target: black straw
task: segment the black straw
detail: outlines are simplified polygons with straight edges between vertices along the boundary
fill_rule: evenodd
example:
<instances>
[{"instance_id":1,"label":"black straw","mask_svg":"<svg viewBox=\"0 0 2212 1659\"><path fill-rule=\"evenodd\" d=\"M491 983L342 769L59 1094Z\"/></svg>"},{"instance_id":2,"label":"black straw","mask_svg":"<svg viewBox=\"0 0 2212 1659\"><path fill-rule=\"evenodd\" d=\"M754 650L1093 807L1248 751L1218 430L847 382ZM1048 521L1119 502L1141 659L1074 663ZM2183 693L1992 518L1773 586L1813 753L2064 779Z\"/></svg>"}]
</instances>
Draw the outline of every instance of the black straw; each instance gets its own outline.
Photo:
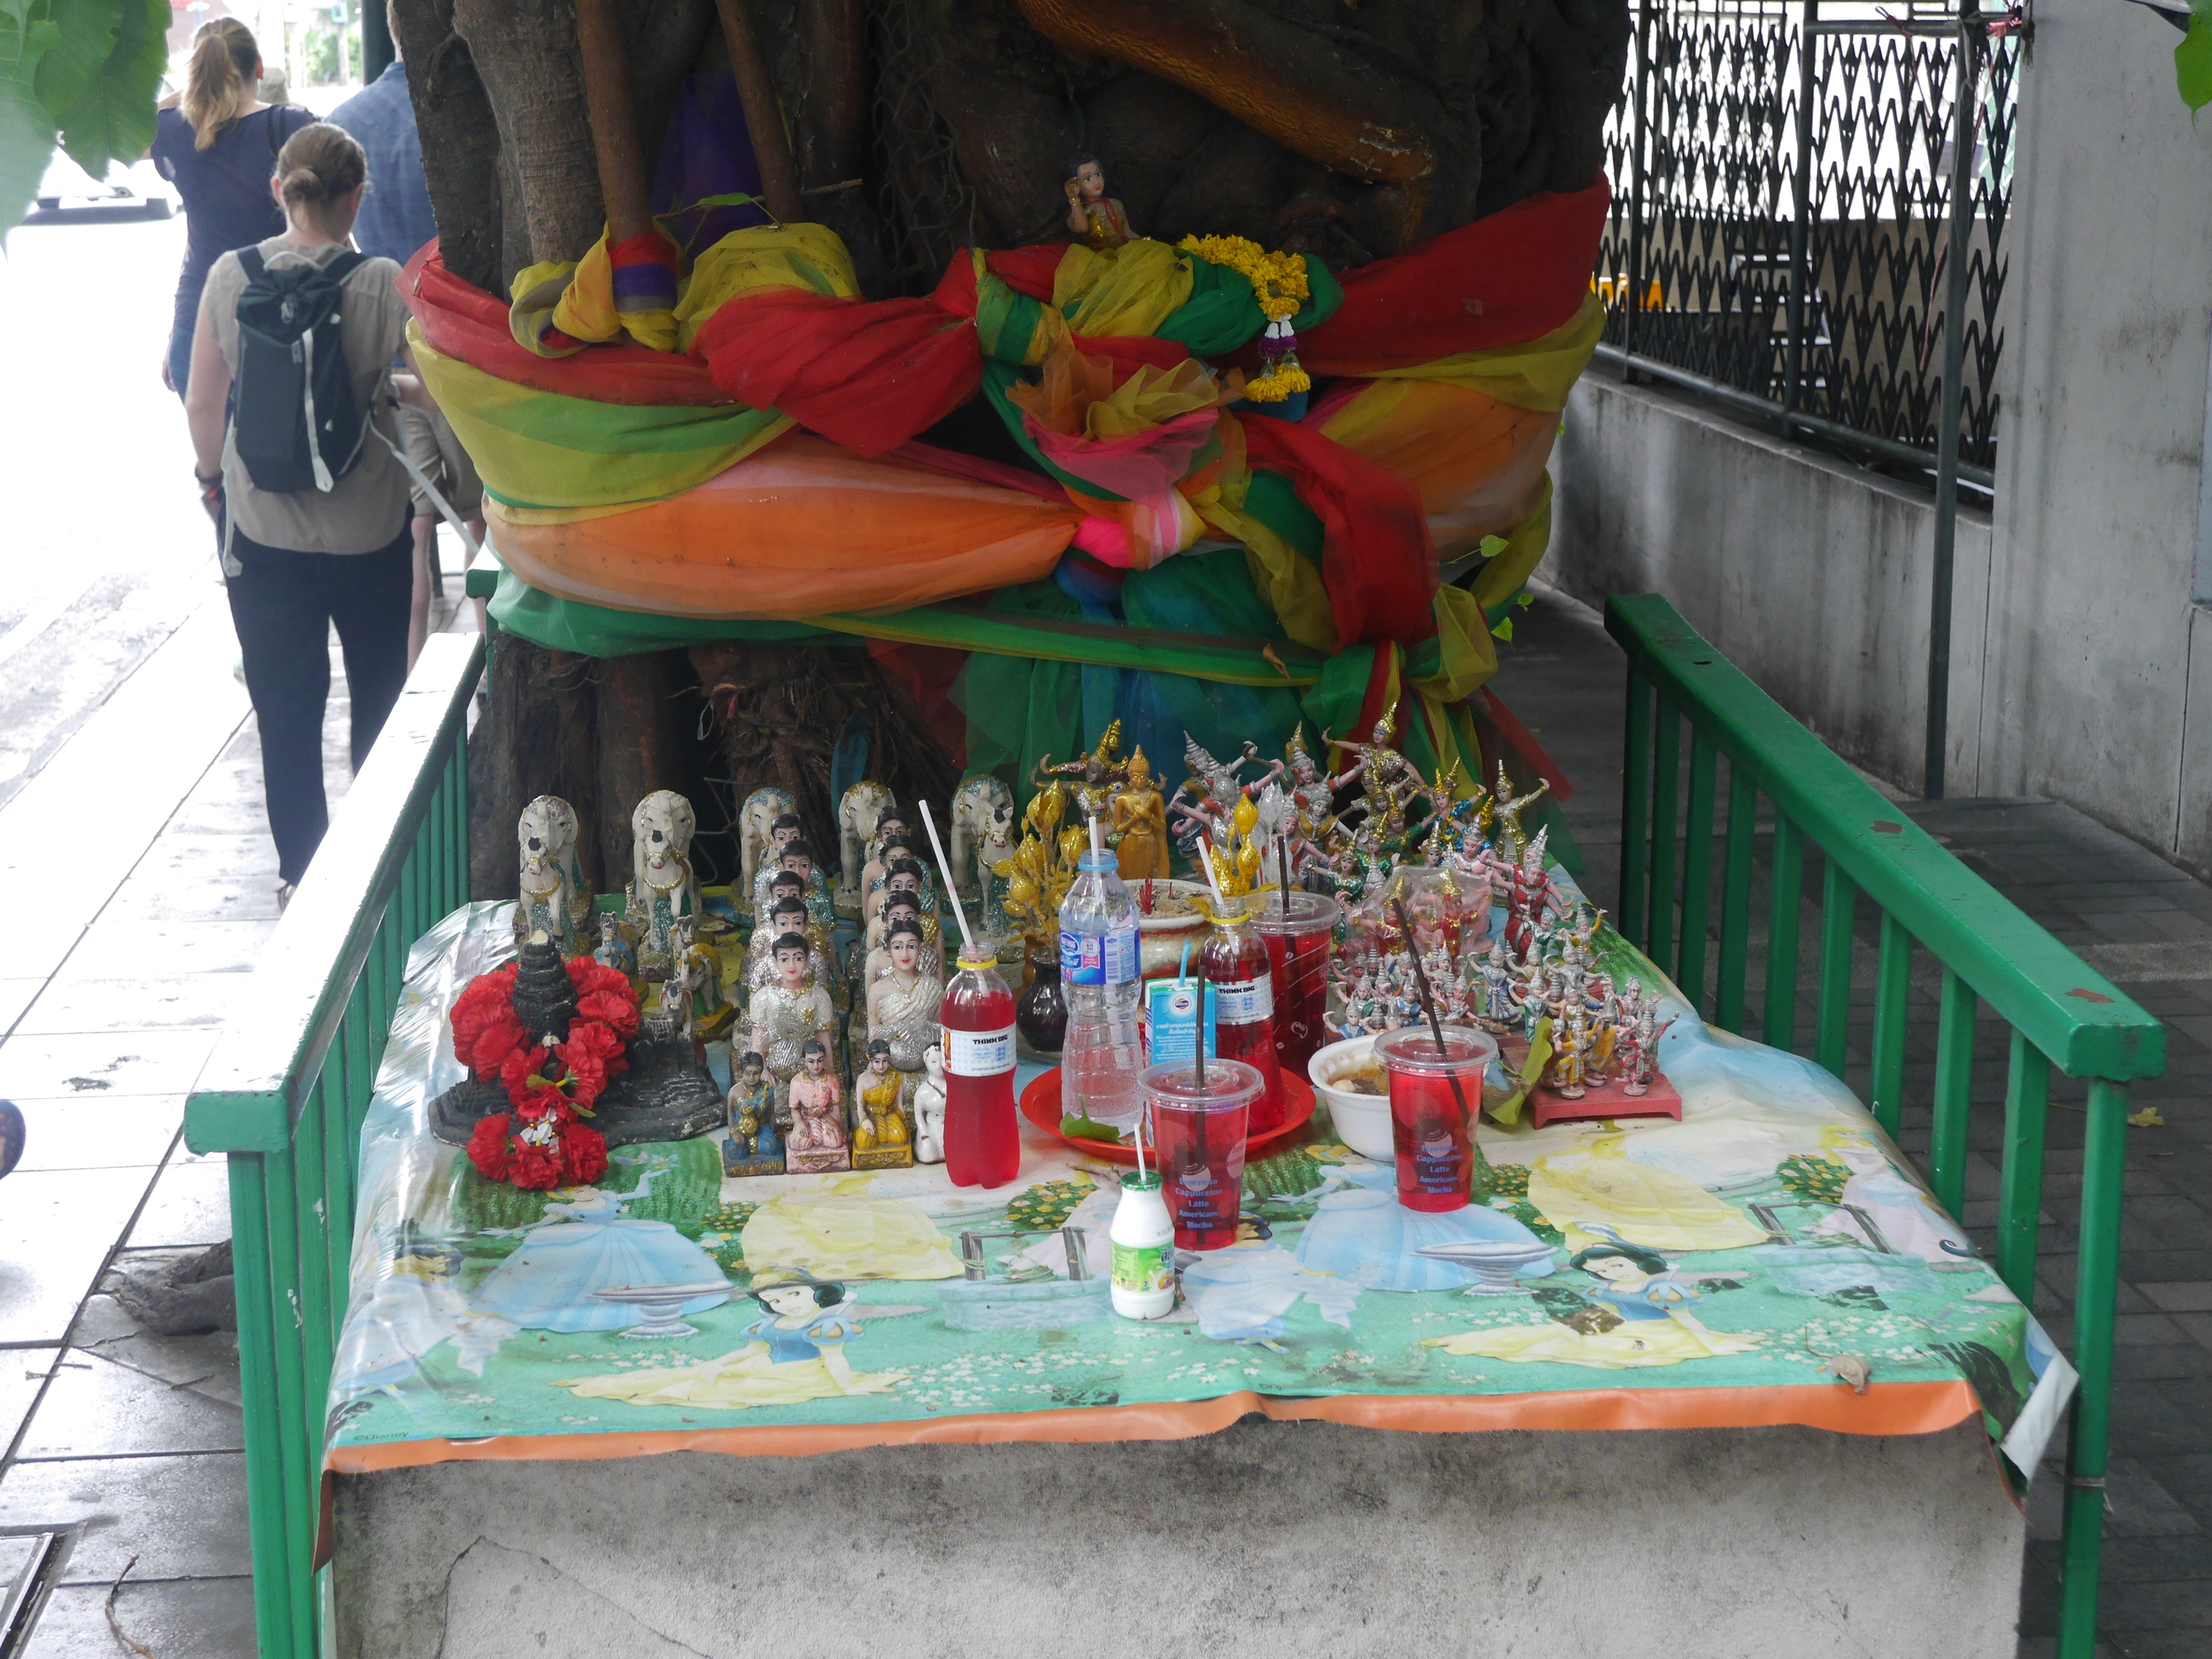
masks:
<instances>
[{"instance_id":1,"label":"black straw","mask_svg":"<svg viewBox=\"0 0 2212 1659\"><path fill-rule=\"evenodd\" d=\"M1434 1002L1402 895L1392 900L1415 976L1419 999L1431 1025L1440 1064L1446 1062L1447 1052ZM1447 1075L1451 1084L1456 1105L1464 1117L1469 1111L1457 1071L1448 1071Z\"/></svg>"},{"instance_id":2,"label":"black straw","mask_svg":"<svg viewBox=\"0 0 2212 1659\"><path fill-rule=\"evenodd\" d=\"M1197 979L1197 997L1194 1032L1194 1058L1195 1085L1202 1100L1205 1086L1203 1043L1205 1007L1205 978L1202 969Z\"/></svg>"},{"instance_id":3,"label":"black straw","mask_svg":"<svg viewBox=\"0 0 2212 1659\"><path fill-rule=\"evenodd\" d=\"M1287 923L1287 899L1290 887L1290 870L1288 857L1287 836L1278 840L1279 885L1279 899L1281 918L1286 926Z\"/></svg>"}]
</instances>

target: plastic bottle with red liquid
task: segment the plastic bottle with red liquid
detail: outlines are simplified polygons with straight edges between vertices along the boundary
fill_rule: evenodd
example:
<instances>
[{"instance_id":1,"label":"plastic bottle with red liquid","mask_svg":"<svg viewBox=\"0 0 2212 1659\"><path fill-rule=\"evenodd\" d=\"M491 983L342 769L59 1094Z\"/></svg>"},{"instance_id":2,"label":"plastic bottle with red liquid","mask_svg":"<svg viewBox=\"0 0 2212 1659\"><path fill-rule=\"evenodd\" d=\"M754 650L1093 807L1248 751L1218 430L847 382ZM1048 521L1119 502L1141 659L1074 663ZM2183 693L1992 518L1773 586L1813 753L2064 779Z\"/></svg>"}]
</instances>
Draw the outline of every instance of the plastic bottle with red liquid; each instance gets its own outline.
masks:
<instances>
[{"instance_id":1,"label":"plastic bottle with red liquid","mask_svg":"<svg viewBox=\"0 0 2212 1659\"><path fill-rule=\"evenodd\" d=\"M1259 1072L1263 1087L1250 1109L1247 1133L1257 1136L1279 1128L1288 1114L1275 1045L1273 984L1269 948L1241 908L1212 910L1213 928L1202 949L1200 967L1216 1005L1216 1052L1218 1057L1248 1064Z\"/></svg>"},{"instance_id":2,"label":"plastic bottle with red liquid","mask_svg":"<svg viewBox=\"0 0 2212 1659\"><path fill-rule=\"evenodd\" d=\"M1014 1179L1019 1170L1020 1152L1013 1082L1015 1071L1014 995L991 960L962 955L941 1004L941 1040L945 1073L945 1155L948 1175L954 1186L996 1187Z\"/></svg>"}]
</instances>

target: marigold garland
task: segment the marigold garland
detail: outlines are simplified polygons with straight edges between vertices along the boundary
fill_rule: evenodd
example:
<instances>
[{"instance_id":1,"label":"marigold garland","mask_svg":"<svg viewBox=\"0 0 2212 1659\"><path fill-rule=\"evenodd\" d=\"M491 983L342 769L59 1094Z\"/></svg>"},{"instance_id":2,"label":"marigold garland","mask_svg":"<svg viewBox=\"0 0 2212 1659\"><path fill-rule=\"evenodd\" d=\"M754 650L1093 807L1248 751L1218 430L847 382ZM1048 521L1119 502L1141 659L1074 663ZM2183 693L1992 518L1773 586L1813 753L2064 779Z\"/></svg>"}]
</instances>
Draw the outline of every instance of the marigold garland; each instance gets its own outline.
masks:
<instances>
[{"instance_id":1,"label":"marigold garland","mask_svg":"<svg viewBox=\"0 0 2212 1659\"><path fill-rule=\"evenodd\" d=\"M484 1178L529 1191L588 1183L604 1172L607 1162L603 1136L582 1123L611 1079L626 1068L626 1048L638 1028L640 1002L626 975L582 956L564 963L578 1002L565 1037L555 1043L526 1033L512 1010L515 964L476 977L457 1000L450 1018L455 1056L479 1080L500 1079L511 1101L511 1111L487 1115L477 1125L466 1149L472 1164Z\"/></svg>"},{"instance_id":2,"label":"marigold garland","mask_svg":"<svg viewBox=\"0 0 2212 1659\"><path fill-rule=\"evenodd\" d=\"M1240 273L1251 283L1263 314L1271 321L1284 321L1294 316L1308 302L1310 292L1303 255L1267 251L1252 241L1240 236L1199 236L1193 234L1178 243L1178 250Z\"/></svg>"}]
</instances>

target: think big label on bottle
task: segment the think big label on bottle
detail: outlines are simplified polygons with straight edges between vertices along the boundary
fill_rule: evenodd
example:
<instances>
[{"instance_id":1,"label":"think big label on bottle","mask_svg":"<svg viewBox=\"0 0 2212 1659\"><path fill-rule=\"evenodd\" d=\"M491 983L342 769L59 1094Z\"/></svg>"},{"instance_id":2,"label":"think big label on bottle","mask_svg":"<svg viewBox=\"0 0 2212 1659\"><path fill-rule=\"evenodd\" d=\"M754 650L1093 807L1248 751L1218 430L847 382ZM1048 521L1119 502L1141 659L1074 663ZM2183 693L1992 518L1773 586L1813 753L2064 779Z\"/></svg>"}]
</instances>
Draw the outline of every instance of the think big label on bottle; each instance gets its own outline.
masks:
<instances>
[{"instance_id":1,"label":"think big label on bottle","mask_svg":"<svg viewBox=\"0 0 2212 1659\"><path fill-rule=\"evenodd\" d=\"M1211 991L1217 1005L1217 1021L1220 1025L1239 1025L1273 1017L1271 977L1264 972L1254 979L1215 982Z\"/></svg>"},{"instance_id":2,"label":"think big label on bottle","mask_svg":"<svg viewBox=\"0 0 2212 1659\"><path fill-rule=\"evenodd\" d=\"M1015 1070L1014 1027L1010 1025L995 1031L979 1032L958 1030L941 1025L941 1043L947 1073L963 1077L989 1077Z\"/></svg>"}]
</instances>

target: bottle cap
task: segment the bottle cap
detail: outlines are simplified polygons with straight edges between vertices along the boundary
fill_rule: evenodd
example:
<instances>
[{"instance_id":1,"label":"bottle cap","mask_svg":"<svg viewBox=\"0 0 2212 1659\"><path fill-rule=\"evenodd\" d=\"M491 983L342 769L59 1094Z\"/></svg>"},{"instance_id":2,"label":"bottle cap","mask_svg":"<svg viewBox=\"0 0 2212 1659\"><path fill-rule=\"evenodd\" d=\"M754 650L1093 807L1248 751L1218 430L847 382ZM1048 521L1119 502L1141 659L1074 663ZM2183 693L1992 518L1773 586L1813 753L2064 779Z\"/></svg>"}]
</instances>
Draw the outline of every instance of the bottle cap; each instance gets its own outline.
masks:
<instances>
[{"instance_id":1,"label":"bottle cap","mask_svg":"<svg viewBox=\"0 0 2212 1659\"><path fill-rule=\"evenodd\" d=\"M1159 1171L1155 1167L1130 1171L1122 1176L1120 1186L1123 1190L1158 1191L1163 1184Z\"/></svg>"},{"instance_id":2,"label":"bottle cap","mask_svg":"<svg viewBox=\"0 0 2212 1659\"><path fill-rule=\"evenodd\" d=\"M1118 855L1111 852L1086 850L1079 858L1079 869L1083 872L1100 872L1118 871Z\"/></svg>"},{"instance_id":3,"label":"bottle cap","mask_svg":"<svg viewBox=\"0 0 2212 1659\"><path fill-rule=\"evenodd\" d=\"M995 957L970 953L963 949L956 956L956 966L962 970L983 972L989 971L995 972L997 964Z\"/></svg>"}]
</instances>

